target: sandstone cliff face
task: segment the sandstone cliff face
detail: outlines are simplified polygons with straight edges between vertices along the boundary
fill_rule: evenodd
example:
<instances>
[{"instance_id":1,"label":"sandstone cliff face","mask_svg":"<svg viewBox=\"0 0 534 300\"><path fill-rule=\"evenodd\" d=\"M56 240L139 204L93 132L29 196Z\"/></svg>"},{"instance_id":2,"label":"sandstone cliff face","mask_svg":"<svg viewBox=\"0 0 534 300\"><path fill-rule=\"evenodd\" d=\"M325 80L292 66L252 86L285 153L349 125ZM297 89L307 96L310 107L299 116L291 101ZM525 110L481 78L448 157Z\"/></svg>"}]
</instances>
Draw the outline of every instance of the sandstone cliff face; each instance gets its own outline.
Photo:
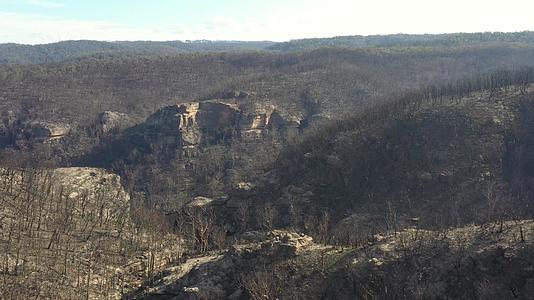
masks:
<instances>
[{"instance_id":1,"label":"sandstone cliff face","mask_svg":"<svg viewBox=\"0 0 534 300\"><path fill-rule=\"evenodd\" d=\"M140 190L153 189L158 192L152 192L147 195L170 210L178 203L185 204L200 195L215 199L227 194L228 188L239 182L244 181L258 170L259 165L272 159L287 140L303 129L306 124L304 113L282 110L269 103L259 103L235 99L219 99L178 104L162 108L147 118L144 122L124 130L116 139L89 154L87 159L93 166L114 167L118 173L131 172L138 174L157 174L162 178L148 184L141 179L135 182L135 188ZM172 177L173 184L162 183ZM179 199L171 202L167 199Z\"/></svg>"},{"instance_id":2,"label":"sandstone cliff face","mask_svg":"<svg viewBox=\"0 0 534 300\"><path fill-rule=\"evenodd\" d=\"M240 109L237 104L221 102L202 102L198 104L199 106L199 110L197 118L199 126L204 129L213 130L222 129L231 127L235 127L238 123L240 118Z\"/></svg>"},{"instance_id":3,"label":"sandstone cliff face","mask_svg":"<svg viewBox=\"0 0 534 300\"><path fill-rule=\"evenodd\" d=\"M260 139L265 131L273 129L298 129L302 123L302 117L283 114L277 111L275 107L271 105L248 107L242 107L238 104L216 100L211 101L184 103L163 108L148 118L144 125L160 135L180 135L184 147L191 147L201 143L202 137L209 138L229 131L233 138L237 138L249 141Z\"/></svg>"}]
</instances>

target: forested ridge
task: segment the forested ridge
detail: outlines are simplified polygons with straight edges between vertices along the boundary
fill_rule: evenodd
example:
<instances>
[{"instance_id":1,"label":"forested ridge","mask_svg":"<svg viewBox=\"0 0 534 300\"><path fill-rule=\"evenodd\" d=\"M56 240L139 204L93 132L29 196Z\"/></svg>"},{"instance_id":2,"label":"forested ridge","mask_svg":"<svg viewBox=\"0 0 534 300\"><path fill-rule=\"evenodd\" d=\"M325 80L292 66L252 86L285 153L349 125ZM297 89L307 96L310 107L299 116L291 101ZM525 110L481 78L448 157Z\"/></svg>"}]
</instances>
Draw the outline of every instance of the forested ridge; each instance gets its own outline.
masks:
<instances>
[{"instance_id":1,"label":"forested ridge","mask_svg":"<svg viewBox=\"0 0 534 300\"><path fill-rule=\"evenodd\" d=\"M55 64L19 66L0 66L0 82L2 86L0 107L4 110L23 111L34 119L51 119L74 123L83 122L104 110L120 111L141 119L165 105L205 98L232 90L244 90L253 95L254 101L270 101L289 110L303 110L301 95L308 93L315 101L323 103L324 110L337 114L347 111L346 107L355 108L376 98L408 89L457 80L494 70L530 65L534 55L531 47L501 46L477 47L443 49L422 47L401 49L324 49L284 54L260 52L204 54L159 55L94 58Z\"/></svg>"},{"instance_id":2,"label":"forested ridge","mask_svg":"<svg viewBox=\"0 0 534 300\"><path fill-rule=\"evenodd\" d=\"M166 41L162 42L146 41L119 41L109 42L85 40L60 42L47 44L31 45L13 44L15 43L0 44L0 64L30 64L51 63L96 56L149 55L156 54L169 54L199 52L229 52L252 51L299 51L315 49L326 47L347 48L398 48L431 47L447 48L456 47L475 47L507 45L526 46L531 45L534 41L534 34L530 31L509 33L503 32L431 34L418 35L412 34L375 35L363 36L343 36L328 38L301 39L284 42L256 41L211 41L207 40L189 41Z\"/></svg>"}]
</instances>

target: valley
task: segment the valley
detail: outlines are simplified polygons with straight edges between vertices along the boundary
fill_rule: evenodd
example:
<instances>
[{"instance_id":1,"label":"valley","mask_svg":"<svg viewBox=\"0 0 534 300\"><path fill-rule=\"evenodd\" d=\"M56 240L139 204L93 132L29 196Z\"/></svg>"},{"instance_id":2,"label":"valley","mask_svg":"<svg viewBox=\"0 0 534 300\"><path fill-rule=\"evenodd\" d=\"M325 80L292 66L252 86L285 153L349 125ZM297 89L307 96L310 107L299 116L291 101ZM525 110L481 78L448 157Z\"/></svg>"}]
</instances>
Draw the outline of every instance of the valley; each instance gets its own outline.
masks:
<instances>
[{"instance_id":1,"label":"valley","mask_svg":"<svg viewBox=\"0 0 534 300\"><path fill-rule=\"evenodd\" d=\"M274 42L68 42L44 46L0 45L0 56L0 298L123 299L528 299L534 291L533 224L534 55L530 32L473 34L361 36ZM34 53L48 49L44 57Z\"/></svg>"}]
</instances>

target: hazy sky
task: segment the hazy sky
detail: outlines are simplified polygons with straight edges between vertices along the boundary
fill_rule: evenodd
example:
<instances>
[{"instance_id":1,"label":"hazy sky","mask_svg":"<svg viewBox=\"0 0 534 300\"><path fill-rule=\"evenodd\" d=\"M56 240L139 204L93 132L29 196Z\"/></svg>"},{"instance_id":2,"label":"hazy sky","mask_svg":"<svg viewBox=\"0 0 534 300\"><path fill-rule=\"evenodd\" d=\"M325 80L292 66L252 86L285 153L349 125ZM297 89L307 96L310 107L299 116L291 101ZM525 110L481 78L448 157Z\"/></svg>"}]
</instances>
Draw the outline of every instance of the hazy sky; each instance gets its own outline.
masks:
<instances>
[{"instance_id":1,"label":"hazy sky","mask_svg":"<svg viewBox=\"0 0 534 300\"><path fill-rule=\"evenodd\" d=\"M505 1L485 0L188 0L0 0L0 43L10 42L34 44L74 39L117 40L185 40L200 39L223 40L268 40L281 41L298 38L399 33L430 33L534 30L534 0L509 0Z\"/></svg>"}]
</instances>

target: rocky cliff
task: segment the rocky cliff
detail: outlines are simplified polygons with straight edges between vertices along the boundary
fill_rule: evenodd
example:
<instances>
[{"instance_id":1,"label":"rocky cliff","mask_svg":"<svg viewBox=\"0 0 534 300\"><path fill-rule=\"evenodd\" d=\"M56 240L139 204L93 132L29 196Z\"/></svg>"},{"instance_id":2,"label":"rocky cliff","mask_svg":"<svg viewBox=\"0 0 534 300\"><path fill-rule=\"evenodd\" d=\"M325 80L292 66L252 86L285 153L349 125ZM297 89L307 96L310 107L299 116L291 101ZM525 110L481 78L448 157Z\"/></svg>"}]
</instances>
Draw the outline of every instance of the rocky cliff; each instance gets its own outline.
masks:
<instances>
[{"instance_id":1,"label":"rocky cliff","mask_svg":"<svg viewBox=\"0 0 534 300\"><path fill-rule=\"evenodd\" d=\"M102 143L101 147L97 147L86 160L90 165L106 167L115 167L120 174L129 174L124 177L133 182L134 187L149 197L175 199L173 206L188 202L197 196L218 197L225 193L225 189L240 181L256 168L255 164L268 161L276 155L277 148L281 146L289 135L302 130L303 116L279 111L275 106L268 104L263 105L238 103L237 99L219 99L206 101L177 104L160 109L150 116L142 123L126 129L113 140ZM154 182L148 184L143 178L154 178ZM147 174L158 174L159 179Z\"/></svg>"},{"instance_id":2,"label":"rocky cliff","mask_svg":"<svg viewBox=\"0 0 534 300\"><path fill-rule=\"evenodd\" d=\"M199 145L204 140L213 142L218 140L231 138L251 141L261 138L266 131L273 129L295 130L301 127L303 117L284 114L271 105L240 105L227 99L225 100L213 100L202 102L192 102L165 107L149 117L143 125L145 129L161 136L181 136L180 141L184 147Z\"/></svg>"}]
</instances>

